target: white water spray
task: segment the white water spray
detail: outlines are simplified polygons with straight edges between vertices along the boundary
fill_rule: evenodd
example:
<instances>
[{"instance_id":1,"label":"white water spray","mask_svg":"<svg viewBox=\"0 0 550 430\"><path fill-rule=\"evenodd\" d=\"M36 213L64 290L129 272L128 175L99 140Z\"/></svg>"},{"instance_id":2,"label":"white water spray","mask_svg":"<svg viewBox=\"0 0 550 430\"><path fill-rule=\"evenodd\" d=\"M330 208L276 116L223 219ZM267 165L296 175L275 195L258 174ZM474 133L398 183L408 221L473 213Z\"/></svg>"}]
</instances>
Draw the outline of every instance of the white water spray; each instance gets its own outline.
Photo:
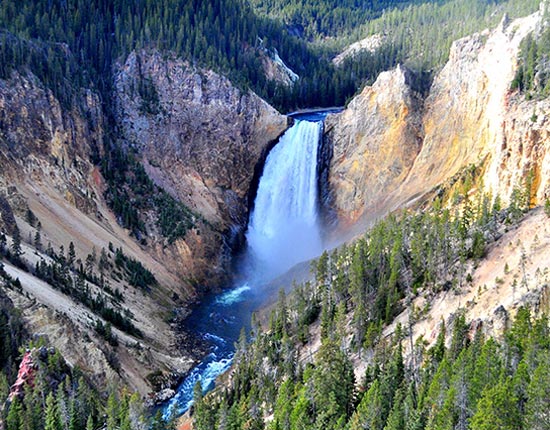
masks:
<instances>
[{"instance_id":1,"label":"white water spray","mask_svg":"<svg viewBox=\"0 0 550 430\"><path fill-rule=\"evenodd\" d=\"M249 253L254 260L256 270L271 278L281 273L298 263L316 257L322 250L318 219L317 162L318 146L323 127L322 122L298 121L282 136L279 142L268 155L259 185L254 207L250 220L247 235Z\"/></svg>"}]
</instances>

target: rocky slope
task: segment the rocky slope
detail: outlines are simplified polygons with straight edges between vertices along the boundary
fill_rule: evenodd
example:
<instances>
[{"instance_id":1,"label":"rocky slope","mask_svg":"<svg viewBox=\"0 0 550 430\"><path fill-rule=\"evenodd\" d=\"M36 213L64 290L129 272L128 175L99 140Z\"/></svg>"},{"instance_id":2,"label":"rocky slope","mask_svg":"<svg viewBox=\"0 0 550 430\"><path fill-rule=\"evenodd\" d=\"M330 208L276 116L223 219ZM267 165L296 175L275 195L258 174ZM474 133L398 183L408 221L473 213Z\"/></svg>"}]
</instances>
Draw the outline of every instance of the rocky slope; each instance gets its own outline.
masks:
<instances>
[{"instance_id":1,"label":"rocky slope","mask_svg":"<svg viewBox=\"0 0 550 430\"><path fill-rule=\"evenodd\" d=\"M127 141L138 150L152 178L190 207L200 213L210 222L223 228L246 225L247 199L256 164L264 157L268 147L287 127L287 119L254 94L240 91L225 78L211 71L201 71L176 58L167 57L157 52L133 52L119 68L115 78L118 122L122 125ZM158 96L150 110L144 109L144 99L139 94L138 87L144 79Z\"/></svg>"},{"instance_id":2,"label":"rocky slope","mask_svg":"<svg viewBox=\"0 0 550 430\"><path fill-rule=\"evenodd\" d=\"M343 65L345 61L358 55L365 52L373 53L381 46L384 41L384 36L380 34L374 34L356 42L349 45L340 53L332 59L333 64L338 67Z\"/></svg>"},{"instance_id":3,"label":"rocky slope","mask_svg":"<svg viewBox=\"0 0 550 430\"><path fill-rule=\"evenodd\" d=\"M159 370L165 374L185 372L190 367L190 353L170 325L175 306L184 306L196 298L198 289L218 286L226 269L231 235L246 225L249 192L257 166L265 155L269 145L287 126L287 120L255 95L235 88L228 80L212 72L195 69L180 61L154 53L131 54L116 74L116 98L118 127L122 130L120 145L136 151L153 181L189 207L202 219L199 228L190 229L184 237L171 242L161 236L156 225L157 214L149 210L145 213L147 237L139 240L120 225L104 198L108 184L90 160L104 157L107 122L98 94L88 89L74 90L71 105L64 104L31 73L13 73L8 80L0 80L0 230L7 234L9 247L17 230L23 240L22 255L27 271L6 262L6 273L21 282L21 290L11 288L10 297L21 310L30 332L46 335L70 363L82 367L101 385L108 381L121 381L143 394L152 390L146 376ZM49 264L54 262L48 250L68 249L70 241L74 243L77 267L95 252L94 270L98 270L101 250L105 250L107 291L90 281L87 285L92 294L105 297L109 306L124 312L143 335L140 339L114 327L120 346L111 346L95 331L96 322L108 322L73 298L45 283L34 274L34 266L42 260ZM159 284L147 291L131 285L116 261L117 249L153 273ZM117 290L123 299L113 298L111 292Z\"/></svg>"},{"instance_id":4,"label":"rocky slope","mask_svg":"<svg viewBox=\"0 0 550 430\"><path fill-rule=\"evenodd\" d=\"M77 258L83 262L95 247L97 252L111 244L140 261L147 267L154 271L167 296L169 287L183 296L191 294L188 288L168 269L143 249L119 226L103 200L103 182L98 171L90 162L91 152L101 152L104 129L104 119L98 97L92 91L82 90L82 96L70 108L64 107L31 73L26 76L14 73L9 81L0 81L1 128L0 155L2 166L0 177L0 193L2 197L2 221L0 227L10 236L18 230L24 242L22 258L32 267L41 259L50 259L44 254L48 244L57 251L62 245L66 250L72 240ZM174 346L176 339L160 313L170 311L170 302L149 296L139 297L133 287L125 291L125 305L133 314L137 324L144 328L143 346L158 357L144 360L131 354L119 358L120 363L129 369L125 375L118 375L109 362L111 350L93 331L94 316L72 300L35 277L7 264L5 269L12 277L20 279L22 290L9 292L21 311L30 332L47 335L51 343L60 349L69 362L88 370L99 383L120 378L142 393L149 391L144 377L150 372L168 364L168 369L185 370L187 365L174 366L178 352ZM28 213L34 214L34 220L30 223ZM35 238L39 231L39 246ZM72 333L70 343L66 333Z\"/></svg>"},{"instance_id":5,"label":"rocky slope","mask_svg":"<svg viewBox=\"0 0 550 430\"><path fill-rule=\"evenodd\" d=\"M385 199L388 189L395 189L406 179L410 169L421 147L422 137L422 125L419 113L422 108L422 101L419 95L411 89L411 72L399 66L396 70L382 73L372 87L367 87L349 103L348 107L342 113L328 116L325 125L325 145L333 146L333 156L330 167L328 189L322 189L324 203L335 208L339 219L343 225L354 223L367 208L376 208L379 203Z\"/></svg>"},{"instance_id":6,"label":"rocky slope","mask_svg":"<svg viewBox=\"0 0 550 430\"><path fill-rule=\"evenodd\" d=\"M498 194L506 201L515 187L522 187L528 172L532 170L536 174L532 190L539 204L548 193L550 182L546 149L550 143L548 137L547 101L525 101L523 96L511 92L510 87L517 68L517 58L521 41L541 25L542 11L531 16L510 22L504 17L498 28L458 40L453 44L448 63L435 77L429 93L422 102L413 103L413 93L402 69L382 74L374 85L365 89L343 113L327 118L326 141L333 146L334 157L330 169L327 195L332 196L332 205L344 227L358 222L363 225L389 211L416 200L470 164L476 164L482 172L478 182L494 196Z\"/></svg>"}]
</instances>

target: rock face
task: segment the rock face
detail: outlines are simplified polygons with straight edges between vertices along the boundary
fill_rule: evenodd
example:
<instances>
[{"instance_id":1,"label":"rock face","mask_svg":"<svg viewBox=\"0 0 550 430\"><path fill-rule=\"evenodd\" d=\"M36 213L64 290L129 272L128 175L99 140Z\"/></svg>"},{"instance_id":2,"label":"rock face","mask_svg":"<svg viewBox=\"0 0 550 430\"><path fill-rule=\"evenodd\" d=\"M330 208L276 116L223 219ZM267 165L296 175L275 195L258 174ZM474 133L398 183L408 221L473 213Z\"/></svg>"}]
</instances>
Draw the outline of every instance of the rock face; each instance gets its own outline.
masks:
<instances>
[{"instance_id":1,"label":"rock face","mask_svg":"<svg viewBox=\"0 0 550 430\"><path fill-rule=\"evenodd\" d=\"M11 401L13 401L15 397L22 398L24 393L24 389L25 385L32 387L34 386L34 375L35 371L34 362L31 351L26 351L19 366L19 368L16 382L10 387L10 392L8 398Z\"/></svg>"},{"instance_id":2,"label":"rock face","mask_svg":"<svg viewBox=\"0 0 550 430\"><path fill-rule=\"evenodd\" d=\"M411 74L406 68L400 67L392 71L381 73L374 85L363 90L361 94L353 99L346 110L339 114L328 116L325 123L325 140L334 147L329 178L329 189L322 191L324 201L335 207L339 220L345 224L351 224L357 221L366 208L376 208L378 204L386 198L387 190L396 188L406 179L413 162L421 148L422 134L421 112L422 103L420 96L411 89Z\"/></svg>"},{"instance_id":3,"label":"rock face","mask_svg":"<svg viewBox=\"0 0 550 430\"><path fill-rule=\"evenodd\" d=\"M381 46L384 41L384 36L380 34L374 34L356 42L350 45L332 60L333 64L338 67L342 65L347 59L352 58L357 55L363 52L367 52L374 53Z\"/></svg>"},{"instance_id":4,"label":"rock face","mask_svg":"<svg viewBox=\"0 0 550 430\"><path fill-rule=\"evenodd\" d=\"M483 188L507 201L514 187L521 187L529 170L534 172L533 193L539 201L548 194L550 183L547 149L550 144L548 125L548 101L524 101L522 96L511 92L510 87L517 68L517 58L521 41L541 24L541 13L510 22L505 17L497 28L458 40L453 44L448 63L435 77L429 93L423 102L416 101L407 86L401 68L389 73L382 73L374 85L365 89L342 114L327 118L327 139L333 145L334 157L329 176L329 191L333 197L332 205L344 226L359 221L364 224L391 210L414 201L454 175L467 165L475 164L481 167ZM371 150L383 146L383 151Z\"/></svg>"},{"instance_id":5,"label":"rock face","mask_svg":"<svg viewBox=\"0 0 550 430\"><path fill-rule=\"evenodd\" d=\"M233 225L245 226L246 222L248 192L252 181L255 166L264 156L270 142L274 141L287 127L287 119L254 94L238 90L225 78L211 71L201 71L178 59L164 56L157 52L143 52L132 53L118 71L115 79L117 91L117 116L127 139L140 153L151 177L187 205L204 216L208 221L225 229ZM157 95L156 104L152 109L144 109L145 101L137 89L146 81Z\"/></svg>"},{"instance_id":6,"label":"rock face","mask_svg":"<svg viewBox=\"0 0 550 430\"><path fill-rule=\"evenodd\" d=\"M159 283L159 296L146 295L134 288L120 284L114 278L107 280L110 287L124 292L124 307L133 314L133 321L145 336L139 341L142 349L131 348L125 353L115 353L104 340L95 333L93 325L102 318L34 276L32 271L25 272L6 263L6 271L21 282L23 292L7 291L20 312L29 332L44 334L72 365L78 365L100 385L109 381L121 381L144 394L149 391L146 374L159 369L186 371L190 363L175 346L175 336L161 314L170 312L174 304L169 298L176 292L183 299L195 293L171 268L155 258L150 249L143 248L119 225L103 199L104 183L98 170L90 161L92 155L101 157L105 122L98 95L87 89L76 90L71 105L63 104L31 73L25 75L14 72L9 80L0 82L0 207L2 212L0 227L10 237L18 230L23 241L23 258L31 268L40 260L51 261L44 251L48 243L56 252L62 246L67 250L70 242L74 243L76 258L82 261L95 250L99 253L102 249L119 248L153 272ZM137 341L116 329L117 336L133 345ZM120 375L112 366L116 361L128 371ZM31 223L27 217L30 210L36 220ZM41 245L36 245L36 236L39 232Z\"/></svg>"},{"instance_id":7,"label":"rock face","mask_svg":"<svg viewBox=\"0 0 550 430\"><path fill-rule=\"evenodd\" d=\"M154 53L131 54L116 72L116 129L121 130L120 143L135 150L154 181L201 217L200 228L189 229L184 238L171 243L157 233L155 213L146 213L147 243L139 242L120 226L103 197L107 186L99 170L90 160L102 157L106 122L99 96L90 89L68 89L73 95L71 104L63 103L31 73L15 73L7 80L0 81L0 229L7 233L9 243L17 229L22 239L23 258L31 268L42 259L52 261L45 251L47 243L56 251L73 241L78 265L94 252L104 251L112 265L106 275L108 287L124 297L121 303L92 283L88 285L94 294L103 294L108 304L126 313L143 337L137 338L113 327L121 346L113 347L93 329L98 321L106 324L102 317L27 271L6 262L6 272L21 281L22 291L10 291L9 295L21 312L29 332L44 334L71 364L81 366L100 386L108 381L124 383L144 395L152 389L146 376L159 370L167 374L182 374L190 368L193 351L182 350L182 337L177 337L169 322L175 306L183 306L196 297L199 289L215 286L225 272L231 232L246 225L249 192L257 165L266 154L270 143L287 128L287 120L254 94L238 90L226 79L212 72L197 70L180 61ZM129 284L114 263L115 250L119 248L154 274L158 284L147 292ZM35 245L38 232L42 245ZM28 220L30 210L35 220Z\"/></svg>"},{"instance_id":8,"label":"rock face","mask_svg":"<svg viewBox=\"0 0 550 430\"><path fill-rule=\"evenodd\" d=\"M28 180L42 182L46 178L61 196L73 203L80 210L91 214L95 209L94 204L88 196L91 189L90 173L93 167L89 161L92 151L100 152L103 136L103 119L99 99L92 91L83 90L76 96L80 101L65 109L58 100L32 75L26 76L14 73L9 81L0 81L0 162L2 166L0 182L4 187Z\"/></svg>"},{"instance_id":9,"label":"rock face","mask_svg":"<svg viewBox=\"0 0 550 430\"><path fill-rule=\"evenodd\" d=\"M517 95L511 98L502 126L502 137L490 155L489 163L484 179L485 185L494 195L498 194L505 197L511 196L514 187L522 186L528 175L533 174L533 182L531 190L533 198L532 204L542 204L550 195L550 116L550 100L532 101L526 101L521 97Z\"/></svg>"},{"instance_id":10,"label":"rock face","mask_svg":"<svg viewBox=\"0 0 550 430\"><path fill-rule=\"evenodd\" d=\"M272 47L272 50L266 49L259 50L263 70L267 79L287 86L293 85L300 77L286 65L280 57L276 49Z\"/></svg>"}]
</instances>

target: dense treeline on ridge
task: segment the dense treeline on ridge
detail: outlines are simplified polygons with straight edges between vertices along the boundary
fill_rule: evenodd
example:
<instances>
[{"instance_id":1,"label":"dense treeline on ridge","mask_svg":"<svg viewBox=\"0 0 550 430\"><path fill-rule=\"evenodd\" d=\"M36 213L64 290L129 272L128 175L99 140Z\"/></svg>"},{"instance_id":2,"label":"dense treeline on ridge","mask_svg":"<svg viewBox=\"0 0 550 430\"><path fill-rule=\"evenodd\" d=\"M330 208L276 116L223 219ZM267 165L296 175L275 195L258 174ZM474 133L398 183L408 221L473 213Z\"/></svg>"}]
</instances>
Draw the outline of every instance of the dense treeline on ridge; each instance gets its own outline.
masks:
<instances>
[{"instance_id":1,"label":"dense treeline on ridge","mask_svg":"<svg viewBox=\"0 0 550 430\"><path fill-rule=\"evenodd\" d=\"M382 71L408 60L418 72L435 69L445 61L451 42L457 38L497 23L505 11L515 16L535 11L539 2L534 0L513 0L486 2L482 0L422 2L414 0L386 1L346 1L335 6L334 2L252 1L252 5L243 0L184 1L174 0L67 1L25 0L16 2L11 0L0 3L0 77L7 77L11 69L27 66L65 99L72 84L80 87L91 81L103 92L105 102L111 87L111 73L114 62L134 49L154 47L164 51L171 51L193 63L215 69L227 75L238 85L251 88L283 111L300 107L341 105L365 83L370 82ZM337 68L329 61L345 43L378 32L389 37L376 53L361 53ZM299 82L290 87L266 79L262 67L262 49L276 49L288 66L300 76ZM317 29L306 30L315 35L314 43L296 35L284 25L287 21L290 26L302 25L302 21ZM327 35L339 37L320 38Z\"/></svg>"}]
</instances>

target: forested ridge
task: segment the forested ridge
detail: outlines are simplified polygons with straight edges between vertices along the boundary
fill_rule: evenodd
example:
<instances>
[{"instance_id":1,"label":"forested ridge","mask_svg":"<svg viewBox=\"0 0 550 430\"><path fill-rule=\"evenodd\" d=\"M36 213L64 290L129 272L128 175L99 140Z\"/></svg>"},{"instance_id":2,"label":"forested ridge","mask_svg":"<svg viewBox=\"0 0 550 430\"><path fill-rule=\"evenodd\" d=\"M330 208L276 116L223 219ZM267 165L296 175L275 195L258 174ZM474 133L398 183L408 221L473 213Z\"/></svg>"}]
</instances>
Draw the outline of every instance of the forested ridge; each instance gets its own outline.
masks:
<instances>
[{"instance_id":1,"label":"forested ridge","mask_svg":"<svg viewBox=\"0 0 550 430\"><path fill-rule=\"evenodd\" d=\"M386 10L414 3L418 3L422 1L400 0L324 0L319 1L309 0L250 0L251 4L262 14L282 20L292 33L302 34L311 39L321 38L328 36L342 36L346 32L361 25L370 20L377 18Z\"/></svg>"},{"instance_id":2,"label":"forested ridge","mask_svg":"<svg viewBox=\"0 0 550 430\"><path fill-rule=\"evenodd\" d=\"M527 99L536 98L544 98L550 95L550 28L546 27L538 35L534 36L530 34L522 41L519 60L519 66L512 84L512 89L517 89L525 95ZM547 16L550 11L546 10Z\"/></svg>"},{"instance_id":3,"label":"forested ridge","mask_svg":"<svg viewBox=\"0 0 550 430\"><path fill-rule=\"evenodd\" d=\"M481 0L420 2L415 0L322 2L295 1L225 0L208 1L146 0L128 1L85 0L55 1L8 0L0 3L0 77L6 78L12 69L29 68L64 100L70 100L71 88L92 84L100 90L107 108L112 84L112 66L134 49L153 48L173 52L194 64L214 69L230 77L238 86L251 88L284 112L301 107L343 105L363 84L373 81L380 72L403 62L408 63L418 72L429 71L442 65L446 58L451 43L457 38L496 24L506 11L513 17L534 12L540 2L533 0L506 0L487 2ZM301 77L292 87L267 80L262 68L262 51L275 48L288 66ZM358 55L337 68L329 60L348 43L374 33L380 33L388 37L377 52ZM288 29L288 25L303 26L315 37L303 37Z\"/></svg>"},{"instance_id":4,"label":"forested ridge","mask_svg":"<svg viewBox=\"0 0 550 430\"><path fill-rule=\"evenodd\" d=\"M425 317L431 297L441 291L458 291L471 281L470 267L484 258L486 249L506 226L514 226L530 209L530 187L528 182L523 190L516 189L509 208L501 209L499 200L484 196L470 201L466 195L454 194L453 199L463 210L443 209L437 200L434 206L420 214L405 212L380 221L359 241L322 256L312 265L316 280L295 287L289 296L282 290L266 326L253 319L250 343L244 330L237 346L235 365L227 385L204 397L199 383L195 391L198 400L193 409L196 430L219 429L268 429L272 430L317 429L396 429L547 429L550 374L550 323L546 316L534 318L529 309L521 307L512 323L499 339L484 335L482 326L470 326L462 309L454 315L448 328L442 320L436 342L428 348L422 337L412 344L411 324ZM398 325L390 338L381 333L399 312L408 308L409 326ZM353 367L358 359L369 364L360 380L355 380ZM418 293L427 297L427 309L414 309L411 304ZM320 331L321 345L314 355L309 354L316 331ZM468 177L462 184L468 189Z\"/></svg>"}]
</instances>

